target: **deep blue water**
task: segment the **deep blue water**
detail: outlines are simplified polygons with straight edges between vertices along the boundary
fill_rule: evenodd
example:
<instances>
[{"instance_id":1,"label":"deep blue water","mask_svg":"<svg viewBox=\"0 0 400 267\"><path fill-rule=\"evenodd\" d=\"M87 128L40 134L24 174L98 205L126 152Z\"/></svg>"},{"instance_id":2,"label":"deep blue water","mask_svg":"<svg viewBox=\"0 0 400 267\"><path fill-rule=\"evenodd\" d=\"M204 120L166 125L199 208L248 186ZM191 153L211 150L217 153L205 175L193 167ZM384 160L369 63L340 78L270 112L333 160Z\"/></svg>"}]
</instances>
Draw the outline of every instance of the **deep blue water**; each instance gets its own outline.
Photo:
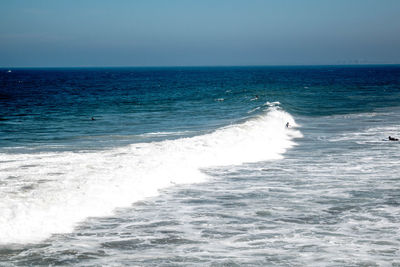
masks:
<instances>
[{"instance_id":1,"label":"deep blue water","mask_svg":"<svg viewBox=\"0 0 400 267\"><path fill-rule=\"evenodd\" d=\"M187 266L383 266L400 265L400 191L399 142L387 142L387 136L400 137L400 65L386 66L222 67L14 69L0 69L0 265L44 265Z\"/></svg>"},{"instance_id":2,"label":"deep blue water","mask_svg":"<svg viewBox=\"0 0 400 267\"><path fill-rule=\"evenodd\" d=\"M209 68L130 68L64 69L17 69L9 73L4 69L0 71L0 129L1 147L46 145L55 144L74 148L97 147L99 142L109 145L124 144L136 141L132 135L155 132L205 130L218 127L248 117L248 111L267 101L279 101L283 109L294 115L319 116L372 111L377 108L400 105L400 68L396 66L350 66L346 67L324 66L322 67L231 67ZM256 96L260 99L256 101L248 101Z\"/></svg>"}]
</instances>

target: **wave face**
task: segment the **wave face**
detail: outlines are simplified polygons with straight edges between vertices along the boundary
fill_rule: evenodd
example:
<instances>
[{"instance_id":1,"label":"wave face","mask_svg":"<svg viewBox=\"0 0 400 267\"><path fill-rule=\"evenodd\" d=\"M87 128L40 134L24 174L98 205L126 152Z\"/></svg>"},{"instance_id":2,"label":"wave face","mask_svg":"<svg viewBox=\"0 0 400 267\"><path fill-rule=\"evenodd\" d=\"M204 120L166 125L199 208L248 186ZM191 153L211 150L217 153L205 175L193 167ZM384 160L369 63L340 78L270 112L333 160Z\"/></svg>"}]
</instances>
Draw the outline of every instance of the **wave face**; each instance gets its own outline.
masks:
<instances>
[{"instance_id":1,"label":"wave face","mask_svg":"<svg viewBox=\"0 0 400 267\"><path fill-rule=\"evenodd\" d=\"M232 165L250 162L281 159L285 151L295 145L293 139L301 135L292 116L272 103L265 112L242 123L220 128L210 133L193 137L144 143L137 143L122 147L92 152L47 152L28 154L0 154L0 180L2 184L0 208L0 243L22 243L37 242L57 233L71 232L77 224L89 217L110 215L116 207L125 207L136 201L159 194L158 190L175 184L201 182L207 179L207 175L203 173L202 169L214 166ZM285 128L286 122L290 122L291 128Z\"/></svg>"}]
</instances>

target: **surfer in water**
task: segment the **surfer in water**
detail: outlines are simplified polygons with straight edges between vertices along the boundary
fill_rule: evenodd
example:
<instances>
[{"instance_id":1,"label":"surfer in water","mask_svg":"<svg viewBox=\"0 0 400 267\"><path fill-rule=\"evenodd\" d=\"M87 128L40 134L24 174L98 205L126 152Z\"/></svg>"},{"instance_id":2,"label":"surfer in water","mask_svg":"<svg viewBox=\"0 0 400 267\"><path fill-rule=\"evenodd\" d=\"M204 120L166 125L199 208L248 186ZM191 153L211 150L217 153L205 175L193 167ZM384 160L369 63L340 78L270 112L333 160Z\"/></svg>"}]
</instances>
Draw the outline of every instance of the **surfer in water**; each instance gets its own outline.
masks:
<instances>
[{"instance_id":1,"label":"surfer in water","mask_svg":"<svg viewBox=\"0 0 400 267\"><path fill-rule=\"evenodd\" d=\"M390 141L399 141L399 139L394 137L389 136L388 139Z\"/></svg>"},{"instance_id":2,"label":"surfer in water","mask_svg":"<svg viewBox=\"0 0 400 267\"><path fill-rule=\"evenodd\" d=\"M289 122L286 123L286 128L289 128L290 124L289 126Z\"/></svg>"},{"instance_id":3,"label":"surfer in water","mask_svg":"<svg viewBox=\"0 0 400 267\"><path fill-rule=\"evenodd\" d=\"M259 98L257 94L255 97L250 100L252 101L260 99Z\"/></svg>"}]
</instances>

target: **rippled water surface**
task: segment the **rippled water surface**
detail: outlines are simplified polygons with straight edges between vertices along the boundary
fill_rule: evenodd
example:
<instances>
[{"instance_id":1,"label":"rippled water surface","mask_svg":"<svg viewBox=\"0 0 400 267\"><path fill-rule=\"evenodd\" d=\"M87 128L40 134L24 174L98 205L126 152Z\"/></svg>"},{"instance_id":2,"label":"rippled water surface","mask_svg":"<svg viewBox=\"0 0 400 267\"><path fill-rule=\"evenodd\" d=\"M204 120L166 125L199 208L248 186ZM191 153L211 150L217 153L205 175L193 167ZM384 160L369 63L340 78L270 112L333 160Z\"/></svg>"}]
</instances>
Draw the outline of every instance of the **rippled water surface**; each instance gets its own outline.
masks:
<instances>
[{"instance_id":1,"label":"rippled water surface","mask_svg":"<svg viewBox=\"0 0 400 267\"><path fill-rule=\"evenodd\" d=\"M400 142L387 141L388 135L400 137L400 108L391 100L383 106L385 96L361 90L352 94L342 93L331 97L345 100L337 104L338 109L330 114L326 111L310 114L319 105L330 107L335 105L303 96L304 91L284 102L286 92L272 99L271 91L259 89L238 93L234 101L243 105L227 128L222 125L231 119L215 105L226 102L214 97L208 113L221 112L209 126L205 120L185 129L192 132L179 132L186 124L181 121L171 135L151 127L153 134L134 132L133 145L129 149L121 142L114 143L116 148L110 148L109 144L98 150L81 152L75 148L69 149L71 140L59 143L64 146L62 150L47 149L38 154L36 147L32 153L13 149L10 138L2 157L2 173L8 175L0 180L2 193L6 198L0 203L10 211L3 214L31 230L34 222L16 220L27 214L45 218L47 212L61 206L51 206L57 203L67 210L76 207L100 209L87 198L106 199L105 205L120 197L112 212L99 216L88 216L75 223L72 231L62 231L56 225L64 223L51 217L45 223L56 232L35 241L4 243L0 245L0 265L9 266L71 265L90 266L400 266ZM373 82L364 77L364 88L371 85L391 91L395 100L400 88L393 79L383 79ZM360 97L370 106L360 111L352 99ZM31 170L42 170L42 179L50 182L37 183ZM129 204L129 192L146 196ZM293 118L291 129L275 126ZM115 181L135 187L115 190ZM67 204L52 193L57 189L60 195L69 197ZM313 102L315 107L304 105L293 106L296 97L300 103ZM332 83L331 89L347 83L341 80ZM314 79L310 73L304 76L308 84ZM136 176L143 175L144 179L130 184ZM56 218L71 218L61 211ZM42 202L38 194L53 198ZM235 140L234 144L224 142L227 137ZM250 146L254 154L247 154L246 146ZM80 159L73 156L88 160L87 165L80 163ZM53 155L53 161L45 159L44 155ZM98 198L90 192L104 192ZM266 140L258 139L263 131ZM18 204L13 211L10 207L12 203ZM12 172L21 176L13 179ZM71 206L74 200L79 201L76 206ZM14 223L8 230L17 229ZM272 80L264 80L264 84L270 84ZM81 187L92 190L81 192ZM358 75L349 84L360 79ZM146 135L138 142L140 134ZM160 186L167 178L168 184ZM31 207L32 214L24 207ZM231 150L241 156L233 156ZM150 188L159 188L154 193ZM35 200L34 205L26 200ZM225 160L217 161L221 155ZM67 189L75 192L66 194ZM125 167L131 161L133 166Z\"/></svg>"}]
</instances>

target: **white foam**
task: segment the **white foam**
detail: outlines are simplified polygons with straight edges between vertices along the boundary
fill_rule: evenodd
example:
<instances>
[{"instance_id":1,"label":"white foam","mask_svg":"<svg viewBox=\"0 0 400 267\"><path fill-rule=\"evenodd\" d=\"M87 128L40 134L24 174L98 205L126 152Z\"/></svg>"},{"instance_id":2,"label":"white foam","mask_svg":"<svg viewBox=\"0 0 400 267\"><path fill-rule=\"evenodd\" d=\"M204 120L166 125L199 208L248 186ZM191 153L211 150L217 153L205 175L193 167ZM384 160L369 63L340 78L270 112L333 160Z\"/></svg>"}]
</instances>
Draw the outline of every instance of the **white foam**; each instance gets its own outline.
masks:
<instances>
[{"instance_id":1,"label":"white foam","mask_svg":"<svg viewBox=\"0 0 400 267\"><path fill-rule=\"evenodd\" d=\"M155 132L147 133L139 135L139 136L148 137L158 136L162 137L165 136L169 136L173 135L173 136L189 134L192 132L190 131L173 131L169 132L165 131L166 132Z\"/></svg>"},{"instance_id":2,"label":"white foam","mask_svg":"<svg viewBox=\"0 0 400 267\"><path fill-rule=\"evenodd\" d=\"M285 151L294 145L293 138L302 136L296 128L286 128L286 122L295 127L296 123L289 114L272 105L266 113L243 123L225 127L208 134L187 138L157 142L135 144L124 147L98 152L69 152L25 154L0 154L0 243L19 243L36 242L48 238L51 234L70 232L81 221L89 217L110 215L116 207L126 206L146 197L157 195L159 189L178 183L192 183L205 181L208 177L200 170L212 166L240 164L246 162L280 159Z\"/></svg>"}]
</instances>

